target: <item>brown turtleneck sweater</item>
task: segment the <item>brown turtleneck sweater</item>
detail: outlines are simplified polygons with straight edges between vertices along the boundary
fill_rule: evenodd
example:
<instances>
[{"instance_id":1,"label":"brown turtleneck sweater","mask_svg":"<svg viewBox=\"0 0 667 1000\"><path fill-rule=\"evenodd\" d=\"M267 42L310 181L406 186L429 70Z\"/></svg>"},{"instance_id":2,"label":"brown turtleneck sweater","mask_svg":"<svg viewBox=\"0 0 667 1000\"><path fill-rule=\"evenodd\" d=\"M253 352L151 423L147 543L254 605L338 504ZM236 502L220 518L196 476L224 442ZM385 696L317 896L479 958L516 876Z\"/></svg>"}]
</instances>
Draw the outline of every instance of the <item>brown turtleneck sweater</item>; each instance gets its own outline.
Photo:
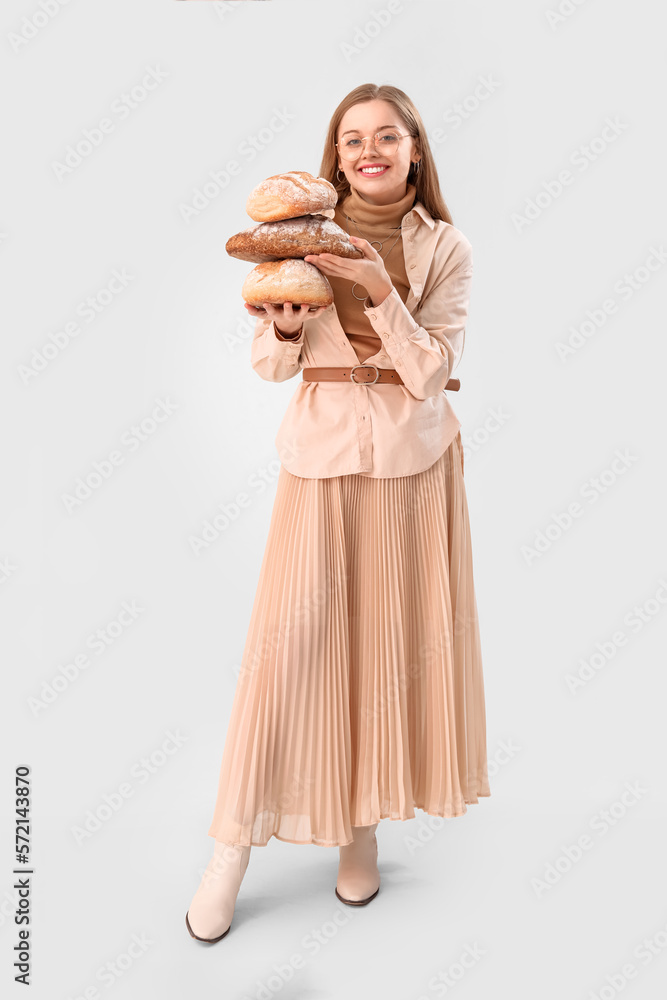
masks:
<instances>
[{"instance_id":1,"label":"brown turtleneck sweater","mask_svg":"<svg viewBox=\"0 0 667 1000\"><path fill-rule=\"evenodd\" d=\"M405 266L401 234L395 229L401 225L403 217L413 208L416 196L415 184L408 183L404 197L397 202L386 205L374 205L365 201L355 189L335 208L335 222L350 235L357 236L366 240L383 242L383 247L379 252L391 280L404 303L407 299L410 288ZM382 343L364 312L362 299L357 300L351 293L353 283L347 279L326 275L334 291L334 302L340 322L361 363L378 352ZM355 295L366 297L366 288L358 285L355 289Z\"/></svg>"}]
</instances>

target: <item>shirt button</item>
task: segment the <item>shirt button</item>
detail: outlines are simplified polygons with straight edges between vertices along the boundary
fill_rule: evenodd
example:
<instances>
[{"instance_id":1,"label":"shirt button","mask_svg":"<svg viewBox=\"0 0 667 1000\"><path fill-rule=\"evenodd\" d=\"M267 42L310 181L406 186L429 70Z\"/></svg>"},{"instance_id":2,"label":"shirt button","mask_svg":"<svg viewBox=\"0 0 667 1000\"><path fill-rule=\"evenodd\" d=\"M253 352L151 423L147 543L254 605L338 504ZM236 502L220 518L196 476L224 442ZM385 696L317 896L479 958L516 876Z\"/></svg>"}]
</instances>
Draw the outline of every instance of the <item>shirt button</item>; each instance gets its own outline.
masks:
<instances>
[{"instance_id":1,"label":"shirt button","mask_svg":"<svg viewBox=\"0 0 667 1000\"><path fill-rule=\"evenodd\" d=\"M414 264L410 265L410 269L414 269L416 266L417 265Z\"/></svg>"},{"instance_id":2,"label":"shirt button","mask_svg":"<svg viewBox=\"0 0 667 1000\"><path fill-rule=\"evenodd\" d=\"M398 360L395 362L396 366L402 366L402 361Z\"/></svg>"},{"instance_id":3,"label":"shirt button","mask_svg":"<svg viewBox=\"0 0 667 1000\"><path fill-rule=\"evenodd\" d=\"M377 319L377 315L373 313L371 314L370 314L372 319Z\"/></svg>"}]
</instances>

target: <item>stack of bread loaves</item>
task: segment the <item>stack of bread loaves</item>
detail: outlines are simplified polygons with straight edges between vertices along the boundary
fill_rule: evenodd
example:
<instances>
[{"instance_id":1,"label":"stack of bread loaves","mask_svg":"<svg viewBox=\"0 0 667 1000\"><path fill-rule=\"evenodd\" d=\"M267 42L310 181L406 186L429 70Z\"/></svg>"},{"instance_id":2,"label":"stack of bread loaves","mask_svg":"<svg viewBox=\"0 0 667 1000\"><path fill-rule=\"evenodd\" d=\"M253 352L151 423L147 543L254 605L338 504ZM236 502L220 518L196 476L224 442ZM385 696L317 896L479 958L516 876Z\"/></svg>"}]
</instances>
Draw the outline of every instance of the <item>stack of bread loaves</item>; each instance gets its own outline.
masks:
<instances>
[{"instance_id":1,"label":"stack of bread loaves","mask_svg":"<svg viewBox=\"0 0 667 1000\"><path fill-rule=\"evenodd\" d=\"M279 305L289 302L295 305L308 304L312 312L333 302L333 291L325 275L316 267L303 259L306 255L326 252L349 258L361 258L364 254L349 241L348 234L332 221L338 193L329 181L306 172L293 171L268 177L252 191L247 201L246 210L251 219L258 223L231 237L226 243L226 251L231 256L259 264L248 275L242 287L244 301L262 311L264 302Z\"/></svg>"}]
</instances>

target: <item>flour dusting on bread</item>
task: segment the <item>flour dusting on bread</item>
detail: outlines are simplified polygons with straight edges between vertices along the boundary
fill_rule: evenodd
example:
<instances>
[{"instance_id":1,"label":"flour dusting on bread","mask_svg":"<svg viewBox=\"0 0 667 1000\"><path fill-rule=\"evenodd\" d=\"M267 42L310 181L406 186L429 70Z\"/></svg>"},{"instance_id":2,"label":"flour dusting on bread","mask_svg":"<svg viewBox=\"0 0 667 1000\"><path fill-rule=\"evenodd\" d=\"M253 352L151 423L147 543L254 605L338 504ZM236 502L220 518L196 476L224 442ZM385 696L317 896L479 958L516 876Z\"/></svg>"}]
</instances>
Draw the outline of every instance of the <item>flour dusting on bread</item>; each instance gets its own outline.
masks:
<instances>
[{"instance_id":1,"label":"flour dusting on bread","mask_svg":"<svg viewBox=\"0 0 667 1000\"><path fill-rule=\"evenodd\" d=\"M266 178L255 187L247 199L246 208L248 215L260 225L250 226L227 240L226 249L231 256L258 263L247 276L241 291L245 302L261 310L264 302L280 305L285 303L308 304L312 309L333 304L333 289L325 274L303 257L327 252L348 258L364 257L363 253L351 243L348 235L334 220L338 196L334 185L325 178L314 176L306 171L290 171Z\"/></svg>"},{"instance_id":2,"label":"flour dusting on bread","mask_svg":"<svg viewBox=\"0 0 667 1000\"><path fill-rule=\"evenodd\" d=\"M289 219L301 215L318 213L324 210L328 213L335 208L337 201L337 193L333 185L324 178L316 177L306 171L292 171L281 174L274 175L260 182L251 193L246 204L247 213L254 220L259 222Z\"/></svg>"}]
</instances>

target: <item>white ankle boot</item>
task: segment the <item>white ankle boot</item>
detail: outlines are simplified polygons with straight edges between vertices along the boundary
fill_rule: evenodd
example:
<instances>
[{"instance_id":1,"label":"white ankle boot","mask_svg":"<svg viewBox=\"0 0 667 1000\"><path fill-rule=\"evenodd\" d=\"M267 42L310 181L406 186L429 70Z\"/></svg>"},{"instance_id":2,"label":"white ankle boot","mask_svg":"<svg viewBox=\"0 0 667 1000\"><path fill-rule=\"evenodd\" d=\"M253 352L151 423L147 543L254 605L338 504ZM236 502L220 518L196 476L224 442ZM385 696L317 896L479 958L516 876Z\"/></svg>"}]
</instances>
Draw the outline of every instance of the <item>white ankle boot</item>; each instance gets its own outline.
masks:
<instances>
[{"instance_id":1,"label":"white ankle boot","mask_svg":"<svg viewBox=\"0 0 667 1000\"><path fill-rule=\"evenodd\" d=\"M217 942L229 932L238 893L248 864L251 846L230 845L216 841L213 855L205 871L185 918L188 931L193 938L208 943Z\"/></svg>"},{"instance_id":2,"label":"white ankle boot","mask_svg":"<svg viewBox=\"0 0 667 1000\"><path fill-rule=\"evenodd\" d=\"M336 891L336 896L343 902L352 905L365 905L378 895L380 884L380 876L377 866L378 848L375 833L378 824L364 827L352 827L354 840L351 844L340 846L339 851L340 856Z\"/></svg>"}]
</instances>

